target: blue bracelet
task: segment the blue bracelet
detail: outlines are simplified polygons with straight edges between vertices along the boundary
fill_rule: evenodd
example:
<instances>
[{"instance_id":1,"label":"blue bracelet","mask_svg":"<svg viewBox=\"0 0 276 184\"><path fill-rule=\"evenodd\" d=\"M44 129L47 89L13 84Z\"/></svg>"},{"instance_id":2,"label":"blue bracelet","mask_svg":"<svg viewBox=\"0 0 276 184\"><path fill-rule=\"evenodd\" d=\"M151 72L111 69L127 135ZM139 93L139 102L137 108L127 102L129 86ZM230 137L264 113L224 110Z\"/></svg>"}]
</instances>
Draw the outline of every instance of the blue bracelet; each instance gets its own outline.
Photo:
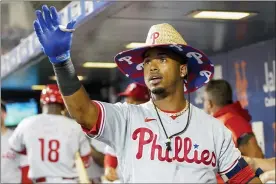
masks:
<instances>
[{"instance_id":1,"label":"blue bracelet","mask_svg":"<svg viewBox=\"0 0 276 184\"><path fill-rule=\"evenodd\" d=\"M61 63L69 59L70 57L70 51L71 50L67 51L64 53L58 56L54 57L49 57L49 60L53 63L58 64L56 63Z\"/></svg>"}]
</instances>

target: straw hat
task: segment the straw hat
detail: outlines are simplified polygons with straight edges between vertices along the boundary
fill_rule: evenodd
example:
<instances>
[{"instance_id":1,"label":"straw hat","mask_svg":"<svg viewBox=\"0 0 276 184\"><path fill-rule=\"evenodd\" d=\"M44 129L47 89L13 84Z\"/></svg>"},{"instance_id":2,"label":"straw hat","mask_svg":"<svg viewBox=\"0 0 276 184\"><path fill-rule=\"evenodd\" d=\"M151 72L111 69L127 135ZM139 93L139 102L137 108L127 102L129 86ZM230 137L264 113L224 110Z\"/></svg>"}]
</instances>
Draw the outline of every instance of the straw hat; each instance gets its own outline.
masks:
<instances>
[{"instance_id":1,"label":"straw hat","mask_svg":"<svg viewBox=\"0 0 276 184\"><path fill-rule=\"evenodd\" d=\"M141 47L124 51L116 55L114 59L122 73L129 77L135 81L140 84L145 85L144 79L143 66L143 62L144 60L143 55L148 49L156 47L170 49L184 57L187 58L188 64L188 81L184 79L184 93L193 92L207 83L213 78L214 70L214 66L204 53L188 45L180 34L170 25L166 23L161 24L153 25L150 29L147 36L146 42L146 46Z\"/></svg>"}]
</instances>

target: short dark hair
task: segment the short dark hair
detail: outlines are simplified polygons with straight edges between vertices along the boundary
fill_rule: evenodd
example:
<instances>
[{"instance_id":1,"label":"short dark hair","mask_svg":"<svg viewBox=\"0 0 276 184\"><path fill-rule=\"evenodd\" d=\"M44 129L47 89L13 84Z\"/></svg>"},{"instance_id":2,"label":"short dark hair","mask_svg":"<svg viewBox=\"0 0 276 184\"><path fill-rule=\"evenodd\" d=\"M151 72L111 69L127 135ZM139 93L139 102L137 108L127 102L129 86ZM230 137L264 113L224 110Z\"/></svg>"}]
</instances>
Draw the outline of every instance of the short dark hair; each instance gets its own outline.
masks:
<instances>
[{"instance_id":1,"label":"short dark hair","mask_svg":"<svg viewBox=\"0 0 276 184\"><path fill-rule=\"evenodd\" d=\"M6 104L1 98L1 110L5 111L6 113Z\"/></svg>"},{"instance_id":2,"label":"short dark hair","mask_svg":"<svg viewBox=\"0 0 276 184\"><path fill-rule=\"evenodd\" d=\"M206 86L205 90L207 93L209 98L212 102L218 106L222 106L220 107L233 103L232 96L233 95L231 86L230 85L227 81L223 80L211 80Z\"/></svg>"}]
</instances>

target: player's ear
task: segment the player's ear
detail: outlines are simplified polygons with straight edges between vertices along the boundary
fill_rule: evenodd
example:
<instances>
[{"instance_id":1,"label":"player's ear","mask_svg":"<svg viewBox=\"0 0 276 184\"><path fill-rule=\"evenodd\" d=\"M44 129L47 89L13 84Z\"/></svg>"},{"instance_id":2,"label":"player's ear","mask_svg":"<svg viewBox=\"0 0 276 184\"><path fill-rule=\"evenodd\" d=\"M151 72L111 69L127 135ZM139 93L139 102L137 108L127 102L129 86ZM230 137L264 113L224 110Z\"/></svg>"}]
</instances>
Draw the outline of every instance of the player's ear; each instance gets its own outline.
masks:
<instances>
[{"instance_id":1,"label":"player's ear","mask_svg":"<svg viewBox=\"0 0 276 184\"><path fill-rule=\"evenodd\" d=\"M180 64L180 77L183 78L187 75L187 65L186 64L182 64L181 66Z\"/></svg>"},{"instance_id":2,"label":"player's ear","mask_svg":"<svg viewBox=\"0 0 276 184\"><path fill-rule=\"evenodd\" d=\"M212 108L213 106L213 104L211 100L207 100L207 104L208 108Z\"/></svg>"}]
</instances>

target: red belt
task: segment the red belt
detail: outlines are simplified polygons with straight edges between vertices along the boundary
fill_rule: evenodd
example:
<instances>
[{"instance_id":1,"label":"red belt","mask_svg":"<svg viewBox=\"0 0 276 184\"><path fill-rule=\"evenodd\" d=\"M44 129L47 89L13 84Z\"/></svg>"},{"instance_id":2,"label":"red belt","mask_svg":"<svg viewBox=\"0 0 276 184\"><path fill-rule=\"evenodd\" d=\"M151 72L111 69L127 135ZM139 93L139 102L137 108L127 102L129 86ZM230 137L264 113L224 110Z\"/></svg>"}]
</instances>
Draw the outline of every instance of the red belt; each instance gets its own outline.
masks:
<instances>
[{"instance_id":1,"label":"red belt","mask_svg":"<svg viewBox=\"0 0 276 184\"><path fill-rule=\"evenodd\" d=\"M37 183L43 182L46 182L46 177L42 177L40 178L39 178L33 180ZM73 180L77 179L77 177L69 178L65 177L61 177L62 179L69 180Z\"/></svg>"}]
</instances>

